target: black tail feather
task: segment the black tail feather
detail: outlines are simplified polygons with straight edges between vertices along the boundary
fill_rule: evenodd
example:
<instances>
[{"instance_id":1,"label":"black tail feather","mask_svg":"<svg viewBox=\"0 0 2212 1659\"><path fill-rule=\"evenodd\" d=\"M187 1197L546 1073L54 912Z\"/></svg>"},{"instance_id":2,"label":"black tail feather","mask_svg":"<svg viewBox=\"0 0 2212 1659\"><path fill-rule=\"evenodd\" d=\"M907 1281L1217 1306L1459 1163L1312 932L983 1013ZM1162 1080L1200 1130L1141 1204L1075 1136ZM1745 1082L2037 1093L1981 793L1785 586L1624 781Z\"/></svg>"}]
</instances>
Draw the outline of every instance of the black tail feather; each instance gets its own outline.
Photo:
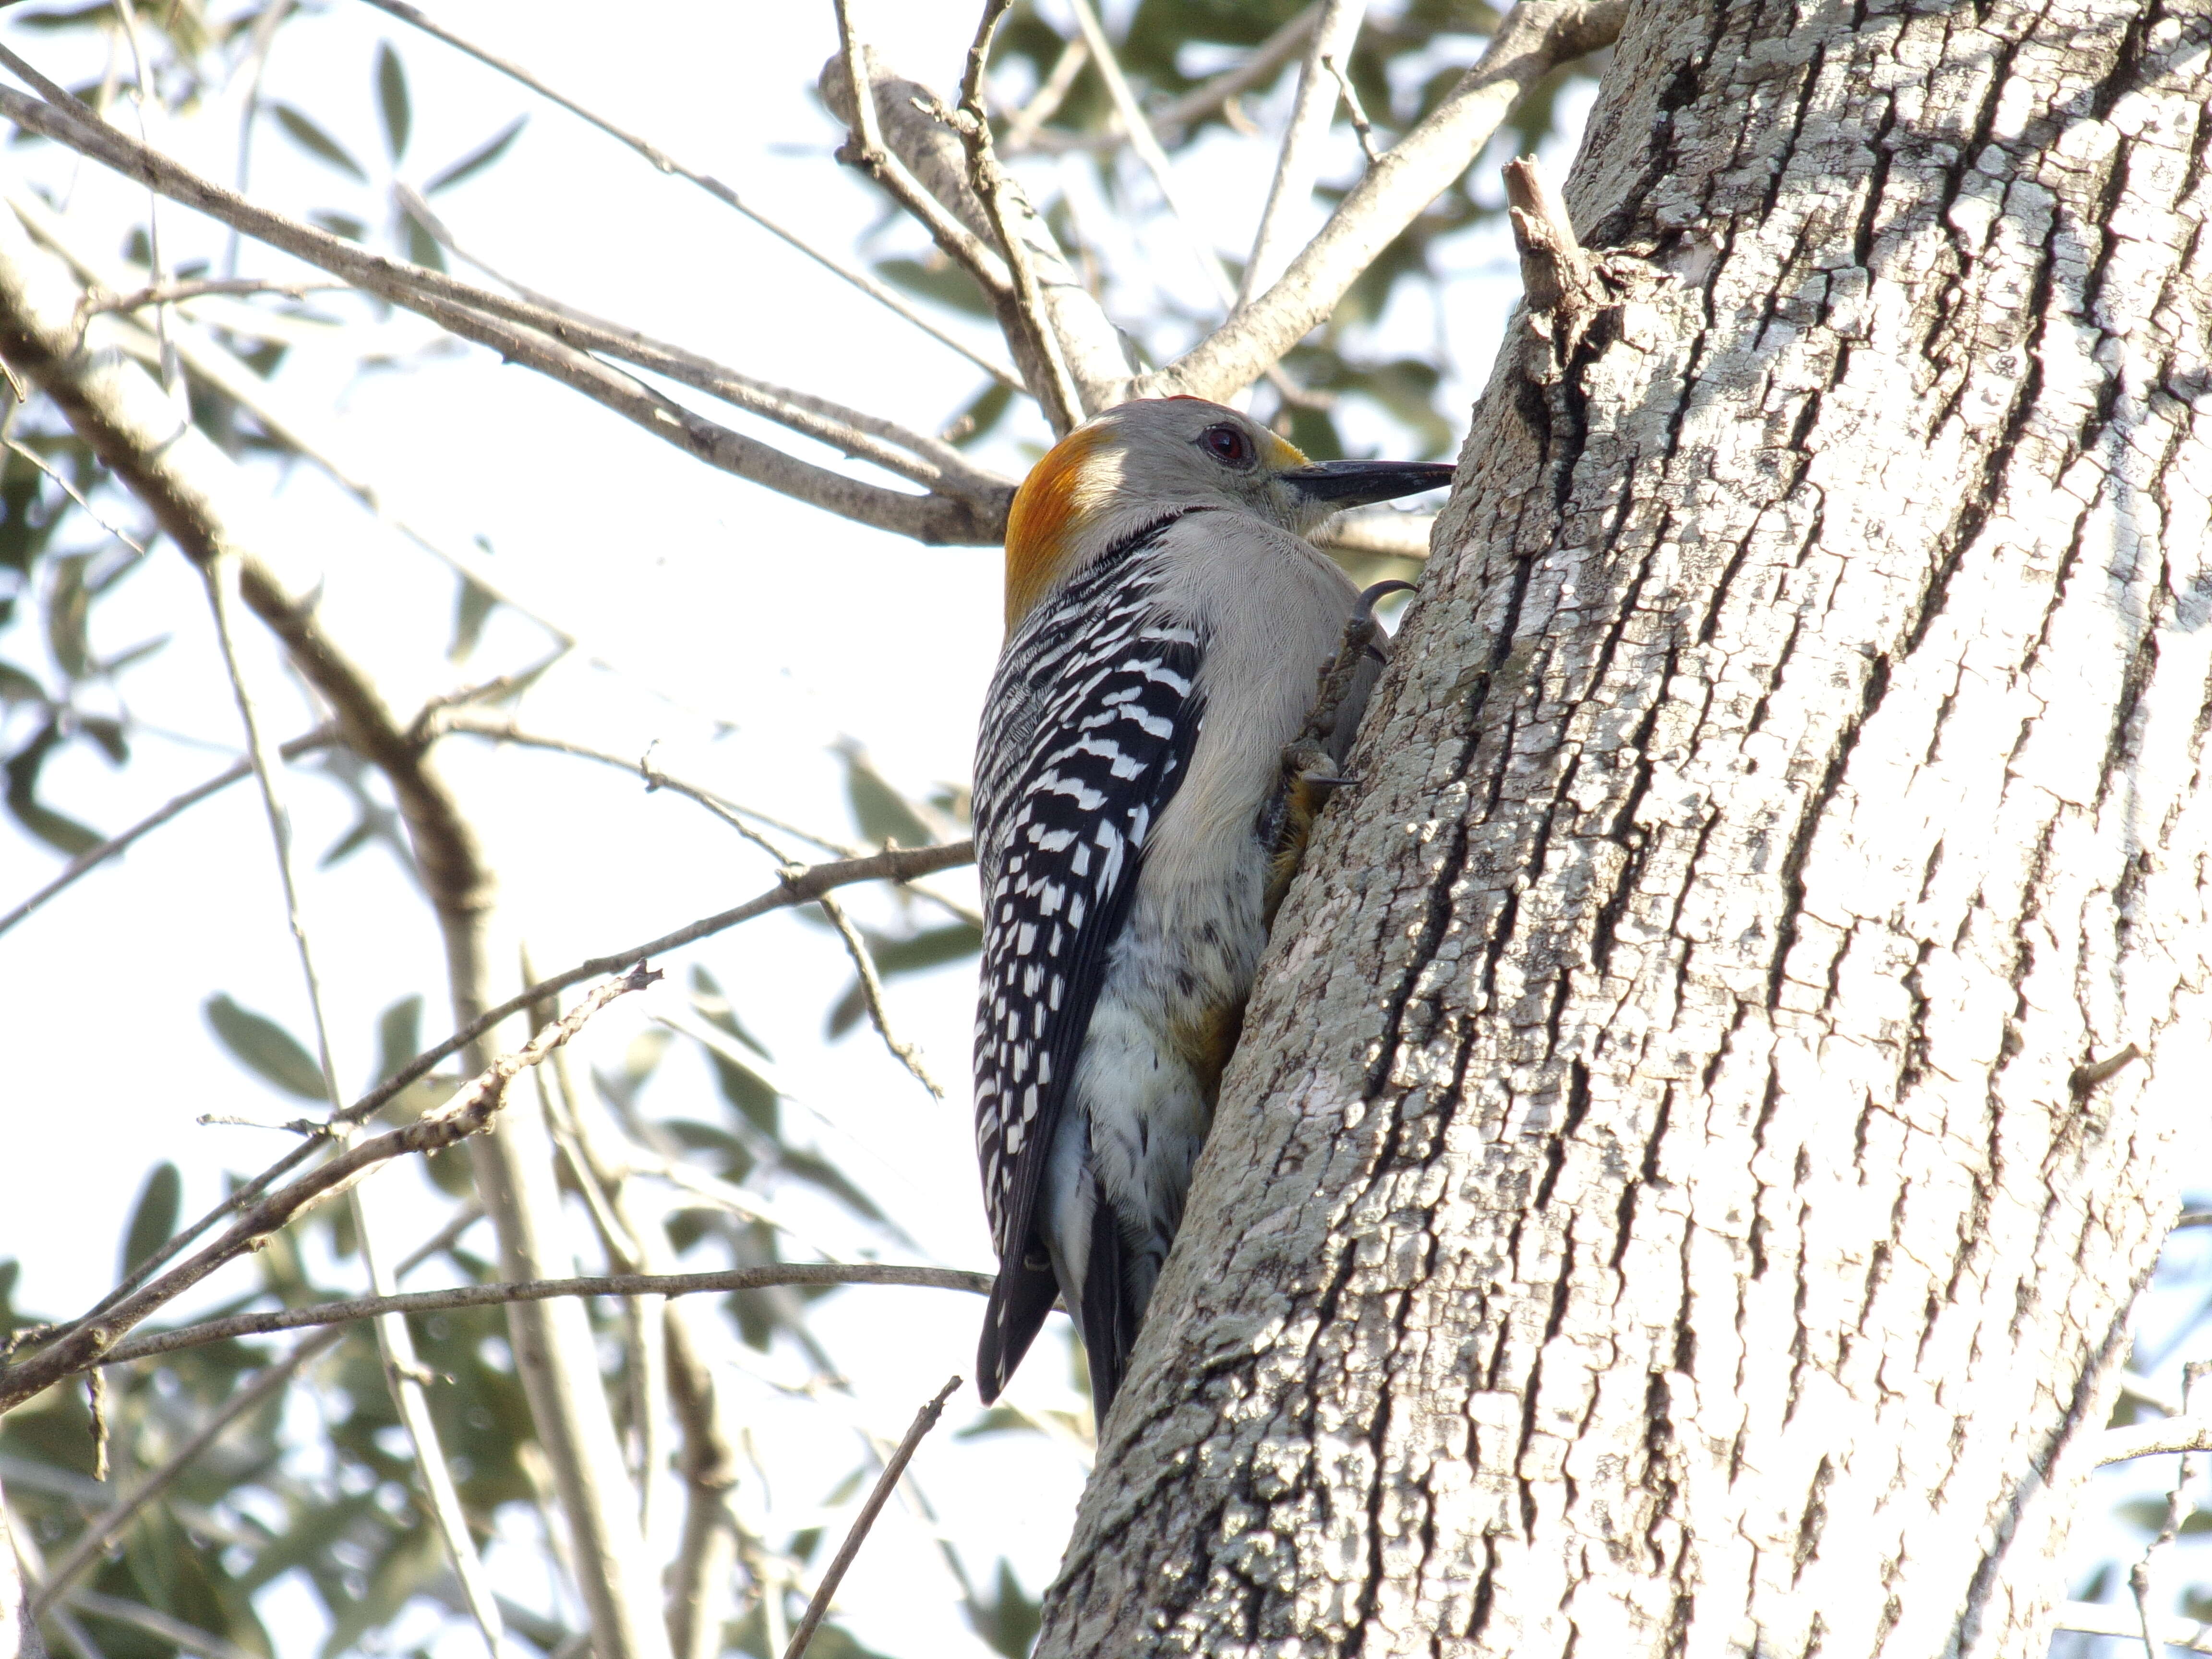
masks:
<instances>
[{"instance_id":1,"label":"black tail feather","mask_svg":"<svg viewBox=\"0 0 2212 1659\"><path fill-rule=\"evenodd\" d=\"M990 1295L979 1343L977 1370L979 1395L985 1404L994 1403L1027 1352L1059 1295L1058 1282L1049 1267L1032 1267L1018 1258L1002 1266Z\"/></svg>"},{"instance_id":2,"label":"black tail feather","mask_svg":"<svg viewBox=\"0 0 2212 1659\"><path fill-rule=\"evenodd\" d=\"M1123 1380L1136 1334L1137 1321L1129 1310L1127 1279L1127 1246L1111 1210L1103 1205L1093 1221L1077 1323L1085 1347L1094 1407L1094 1429L1100 1429ZM1078 1299L1070 1296L1072 1309Z\"/></svg>"}]
</instances>

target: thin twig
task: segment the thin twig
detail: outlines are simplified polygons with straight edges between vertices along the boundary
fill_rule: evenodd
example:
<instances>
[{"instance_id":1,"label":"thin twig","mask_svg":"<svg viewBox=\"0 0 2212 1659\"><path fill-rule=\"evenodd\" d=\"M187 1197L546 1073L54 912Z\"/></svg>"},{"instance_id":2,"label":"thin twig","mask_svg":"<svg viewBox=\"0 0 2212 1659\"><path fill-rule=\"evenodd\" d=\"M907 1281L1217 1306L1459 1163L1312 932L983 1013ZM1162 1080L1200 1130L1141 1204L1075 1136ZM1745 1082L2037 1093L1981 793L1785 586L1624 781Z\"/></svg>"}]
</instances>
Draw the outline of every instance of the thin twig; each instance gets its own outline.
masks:
<instances>
[{"instance_id":1,"label":"thin twig","mask_svg":"<svg viewBox=\"0 0 2212 1659\"><path fill-rule=\"evenodd\" d=\"M840 277L967 360L1012 391L1027 391L1012 368L984 356L934 324L902 298L872 276L819 248L741 199L732 188L715 177L689 167L657 146L562 94L515 63L478 46L435 22L404 0L366 0L532 90L635 152L660 172L685 179Z\"/></svg>"},{"instance_id":2,"label":"thin twig","mask_svg":"<svg viewBox=\"0 0 2212 1659\"><path fill-rule=\"evenodd\" d=\"M252 204L99 121L78 101L42 102L0 86L0 115L111 167L178 200L432 320L441 327L565 384L711 465L836 513L929 542L996 543L1006 503L939 492L917 496L871 484L813 465L706 419L588 354L597 350L632 361L657 349L627 330L605 330L428 269L374 254L345 240ZM698 372L684 354L662 349L657 361L641 364L682 379ZM34 75L17 54L0 45L0 64ZM739 395L743 378L724 371Z\"/></svg>"},{"instance_id":3,"label":"thin twig","mask_svg":"<svg viewBox=\"0 0 2212 1659\"><path fill-rule=\"evenodd\" d=\"M886 1462L876 1484L853 1522L842 1544L823 1577L784 1653L783 1659L802 1659L836 1590L919 1444L940 1418L945 1402L963 1381L956 1375L920 1410L907 1434Z\"/></svg>"},{"instance_id":4,"label":"thin twig","mask_svg":"<svg viewBox=\"0 0 2212 1659\"><path fill-rule=\"evenodd\" d=\"M838 160L863 170L927 230L941 251L963 268L994 301L1005 298L1012 288L1006 266L949 212L884 144L865 46L851 23L846 0L834 0L843 68L854 112L850 141L838 151Z\"/></svg>"},{"instance_id":5,"label":"thin twig","mask_svg":"<svg viewBox=\"0 0 2212 1659\"><path fill-rule=\"evenodd\" d=\"M64 1554L46 1571L40 1607L64 1593L81 1571L105 1552L132 1517L161 1492L236 1420L275 1396L307 1363L336 1345L345 1334L344 1326L335 1325L317 1332L258 1373L250 1383L234 1391L195 1432L112 1507L93 1518ZM400 1262L396 1271L402 1277L434 1255L452 1247L483 1215L480 1207L471 1203Z\"/></svg>"},{"instance_id":6,"label":"thin twig","mask_svg":"<svg viewBox=\"0 0 2212 1659\"><path fill-rule=\"evenodd\" d=\"M1013 223L1007 203L1008 178L995 153L983 98L983 79L992 39L1013 0L986 0L982 18L969 50L957 112L945 117L961 137L967 151L969 183L984 208L1012 277L1019 322L1047 381L1037 393L1054 432L1063 435L1083 420L1084 405L1052 320L1046 313L1036 269L1029 247ZM862 100L866 89L856 78L854 96ZM839 0L839 16L844 15L843 0Z\"/></svg>"},{"instance_id":7,"label":"thin twig","mask_svg":"<svg viewBox=\"0 0 2212 1659\"><path fill-rule=\"evenodd\" d=\"M91 1477L95 1482L106 1483L110 1473L110 1436L107 1412L106 1382L104 1374L95 1371L87 1376L88 1409L94 1453Z\"/></svg>"},{"instance_id":8,"label":"thin twig","mask_svg":"<svg viewBox=\"0 0 2212 1659\"><path fill-rule=\"evenodd\" d=\"M212 1343L292 1330L350 1322L386 1315L424 1314L579 1297L681 1296L790 1286L883 1285L938 1289L988 1296L992 1275L939 1267L874 1263L782 1263L686 1274L619 1274L499 1283L356 1298L232 1316L119 1343L89 1363L102 1368Z\"/></svg>"},{"instance_id":9,"label":"thin twig","mask_svg":"<svg viewBox=\"0 0 2212 1659\"><path fill-rule=\"evenodd\" d=\"M2174 1543L2191 1507L2190 1491L2202 1470L2193 1449L2182 1453L2160 1529L2130 1571L2129 1581L2147 1659L2162 1659L2162 1646L2151 1608L2155 1561ZM2212 1362L2192 1362L2185 1366L2183 1397L2184 1418L2195 1416L2199 1382L2212 1369Z\"/></svg>"},{"instance_id":10,"label":"thin twig","mask_svg":"<svg viewBox=\"0 0 2212 1659\"><path fill-rule=\"evenodd\" d=\"M320 281L285 283L258 279L227 278L181 280L147 286L125 294L91 292L79 308L82 315L131 312L149 306L166 306L207 295L279 295L298 300L313 292L353 291L349 283Z\"/></svg>"},{"instance_id":11,"label":"thin twig","mask_svg":"<svg viewBox=\"0 0 2212 1659\"><path fill-rule=\"evenodd\" d=\"M1236 100L1268 82L1300 52L1314 27L1321 8L1311 3L1287 21L1256 48L1245 62L1157 106L1151 117L1156 131L1179 132L1218 111L1225 112ZM1014 144L1011 130L1000 149L1011 155L1030 149L1048 153L1111 150L1127 141L1127 134L1116 119L1100 133L1067 133L1048 130L1036 131L1022 145Z\"/></svg>"},{"instance_id":12,"label":"thin twig","mask_svg":"<svg viewBox=\"0 0 2212 1659\"><path fill-rule=\"evenodd\" d=\"M1293 216L1309 207L1339 97L1328 71L1332 62L1350 50L1364 19L1365 0L1323 0L1308 45L1291 117L1284 134L1266 204L1236 299L1241 307L1274 281L1288 261L1285 247Z\"/></svg>"},{"instance_id":13,"label":"thin twig","mask_svg":"<svg viewBox=\"0 0 2212 1659\"><path fill-rule=\"evenodd\" d=\"M700 920L632 950L586 962L532 986L486 1012L421 1054L349 1106L340 1118L348 1123L363 1121L447 1059L513 1016L586 980L631 969L648 960L773 911L807 902L836 888L871 880L903 881L973 863L973 842L966 841L918 849L892 848L865 857L814 866L735 908ZM166 1261L223 1217L259 1203L273 1182L307 1160L319 1143L306 1141L172 1239L151 1259L154 1266ZM73 1332L137 1294L153 1268L143 1262L137 1271L68 1329Z\"/></svg>"},{"instance_id":14,"label":"thin twig","mask_svg":"<svg viewBox=\"0 0 2212 1659\"><path fill-rule=\"evenodd\" d=\"M343 1328L333 1328L304 1340L226 1399L204 1424L112 1506L91 1520L68 1548L50 1567L41 1587L31 1601L33 1616L40 1615L57 1599L64 1595L82 1571L102 1555L133 1517L169 1486L198 1456L220 1438L232 1424L279 1394L302 1366L343 1339Z\"/></svg>"},{"instance_id":15,"label":"thin twig","mask_svg":"<svg viewBox=\"0 0 2212 1659\"><path fill-rule=\"evenodd\" d=\"M2212 1451L2212 1422L2188 1413L2184 1413L2155 1421L2101 1431L2091 1443L2088 1455L2093 1467L2101 1467L2146 1456L2182 1452Z\"/></svg>"},{"instance_id":16,"label":"thin twig","mask_svg":"<svg viewBox=\"0 0 2212 1659\"><path fill-rule=\"evenodd\" d=\"M1616 40L1626 10L1623 0L1522 0L1503 20L1481 57L1431 113L1377 160L1275 283L1191 350L1161 371L1137 377L1127 395L1227 397L1261 377L1313 328L1328 319L1372 261L1466 170L1523 95L1559 64Z\"/></svg>"},{"instance_id":17,"label":"thin twig","mask_svg":"<svg viewBox=\"0 0 2212 1659\"><path fill-rule=\"evenodd\" d=\"M1033 95L1010 120L1000 147L1004 155L1020 153L1060 108L1090 57L1087 43L1079 38L1065 43L1045 78Z\"/></svg>"},{"instance_id":18,"label":"thin twig","mask_svg":"<svg viewBox=\"0 0 2212 1659\"><path fill-rule=\"evenodd\" d=\"M1198 231L1199 217L1184 203L1173 178L1172 168L1116 59L1110 43L1090 0L1067 0L1127 133L1128 142L1149 171L1190 252L1225 310L1235 307L1237 289L1209 241Z\"/></svg>"},{"instance_id":19,"label":"thin twig","mask_svg":"<svg viewBox=\"0 0 2212 1659\"><path fill-rule=\"evenodd\" d=\"M242 725L269 827L286 913L310 1010L319 1070L331 1112L342 1111L346 1103L337 1079L325 1000L294 859L290 813L279 781L283 772L240 660L230 620L238 572L234 556L201 565L222 656ZM429 1407L412 1335L404 1319L392 1315L375 1321L374 1330L387 1390L409 1441L434 1525L491 1659L500 1659L503 1632L494 1595L473 1541ZM383 1254L365 1182L356 1182L349 1194L356 1237L373 1292L387 1296L397 1289L397 1279ZM342 1152L350 1145L351 1134L342 1132L337 1143Z\"/></svg>"},{"instance_id":20,"label":"thin twig","mask_svg":"<svg viewBox=\"0 0 2212 1659\"><path fill-rule=\"evenodd\" d=\"M857 975L869 1019L890 1053L939 1101L945 1097L944 1091L927 1072L915 1046L898 1040L890 1030L879 975L866 940L837 901L824 894L816 902L840 935Z\"/></svg>"},{"instance_id":21,"label":"thin twig","mask_svg":"<svg viewBox=\"0 0 2212 1659\"><path fill-rule=\"evenodd\" d=\"M646 367L793 430L931 489L950 484L954 493L991 495L1012 489L1012 482L980 467L952 444L823 398L732 371L697 354L596 316L526 286L464 250L443 221L412 188L401 183L394 190L401 205L441 246L477 268L543 313L585 332L593 349Z\"/></svg>"},{"instance_id":22,"label":"thin twig","mask_svg":"<svg viewBox=\"0 0 2212 1659\"><path fill-rule=\"evenodd\" d=\"M109 522L96 511L64 474L20 441L10 437L6 441L6 447L27 461L58 484L74 503L99 527L143 557L147 552L146 545L141 540Z\"/></svg>"},{"instance_id":23,"label":"thin twig","mask_svg":"<svg viewBox=\"0 0 2212 1659\"><path fill-rule=\"evenodd\" d=\"M242 758L220 774L177 796L116 836L76 856L52 880L0 916L0 935L6 933L77 880L192 806L250 775L252 762ZM335 727L325 726L282 744L278 752L289 760L337 742Z\"/></svg>"},{"instance_id":24,"label":"thin twig","mask_svg":"<svg viewBox=\"0 0 2212 1659\"><path fill-rule=\"evenodd\" d=\"M662 955L775 910L807 902L836 888L871 880L902 881L971 863L975 855L972 840L914 849L893 848L863 858L813 866L744 904L692 923L631 950L580 963L520 993L422 1054L348 1109L347 1118L355 1121L371 1114L446 1058L509 1017L577 983Z\"/></svg>"},{"instance_id":25,"label":"thin twig","mask_svg":"<svg viewBox=\"0 0 2212 1659\"><path fill-rule=\"evenodd\" d=\"M2138 1638L2142 1628L2132 1606L2068 1600L2058 1604L2052 1620L2053 1629ZM2166 1645L2191 1652L2212 1654L2212 1624L2180 1618L2161 1622L2157 1629L2158 1638Z\"/></svg>"},{"instance_id":26,"label":"thin twig","mask_svg":"<svg viewBox=\"0 0 2212 1659\"><path fill-rule=\"evenodd\" d=\"M1372 127L1356 88L1343 67L1334 56L1323 56L1321 60L1322 66L1331 75L1339 88L1347 117L1353 128L1364 158L1370 167L1379 158Z\"/></svg>"},{"instance_id":27,"label":"thin twig","mask_svg":"<svg viewBox=\"0 0 2212 1659\"><path fill-rule=\"evenodd\" d=\"M486 716L443 702L418 721L416 729L434 737L451 732L586 759L641 777L649 791L665 790L693 800L721 818L732 814L842 860L859 860L871 855L848 843L826 837L665 772L651 763L651 752L633 760L568 739L525 731L511 720ZM900 882L904 890L961 921L980 929L983 920L974 908L915 879Z\"/></svg>"},{"instance_id":28,"label":"thin twig","mask_svg":"<svg viewBox=\"0 0 2212 1659\"><path fill-rule=\"evenodd\" d=\"M541 1061L617 997L647 986L661 976L640 966L596 990L559 1023L546 1028L520 1049L498 1057L437 1111L349 1148L255 1204L215 1242L101 1313L69 1327L33 1355L0 1371L0 1410L9 1408L67 1376L102 1362L125 1332L230 1261L261 1248L270 1235L392 1158L442 1149L490 1127L504 1102L505 1086L521 1071Z\"/></svg>"}]
</instances>

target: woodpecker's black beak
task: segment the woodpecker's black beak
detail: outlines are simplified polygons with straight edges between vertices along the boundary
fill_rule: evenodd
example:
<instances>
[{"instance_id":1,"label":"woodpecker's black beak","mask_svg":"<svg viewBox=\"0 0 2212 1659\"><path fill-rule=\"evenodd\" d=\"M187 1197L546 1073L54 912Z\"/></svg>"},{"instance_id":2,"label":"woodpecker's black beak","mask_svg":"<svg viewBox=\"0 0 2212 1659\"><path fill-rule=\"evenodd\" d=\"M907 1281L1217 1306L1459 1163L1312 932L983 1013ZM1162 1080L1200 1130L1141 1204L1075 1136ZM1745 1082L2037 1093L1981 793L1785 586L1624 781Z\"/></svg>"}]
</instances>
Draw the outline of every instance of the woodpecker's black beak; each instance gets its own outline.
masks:
<instances>
[{"instance_id":1,"label":"woodpecker's black beak","mask_svg":"<svg viewBox=\"0 0 2212 1659\"><path fill-rule=\"evenodd\" d=\"M1374 503L1449 485L1455 469L1444 464L1383 461L1336 460L1288 470L1276 475L1312 501L1335 509Z\"/></svg>"}]
</instances>

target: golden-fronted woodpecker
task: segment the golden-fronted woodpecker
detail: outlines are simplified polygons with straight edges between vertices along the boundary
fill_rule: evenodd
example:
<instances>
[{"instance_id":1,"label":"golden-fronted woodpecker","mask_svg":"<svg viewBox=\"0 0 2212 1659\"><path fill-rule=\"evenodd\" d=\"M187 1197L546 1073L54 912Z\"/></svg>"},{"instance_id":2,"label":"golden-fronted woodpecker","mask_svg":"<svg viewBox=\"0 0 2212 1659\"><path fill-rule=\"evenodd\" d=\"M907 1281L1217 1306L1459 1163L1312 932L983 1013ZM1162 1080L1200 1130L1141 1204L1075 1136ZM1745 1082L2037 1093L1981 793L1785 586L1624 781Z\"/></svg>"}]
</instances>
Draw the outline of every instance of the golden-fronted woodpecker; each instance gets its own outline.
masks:
<instances>
[{"instance_id":1,"label":"golden-fronted woodpecker","mask_svg":"<svg viewBox=\"0 0 2212 1659\"><path fill-rule=\"evenodd\" d=\"M1095 1407L1103 1423L1173 1237L1267 933L1270 869L1281 866L1285 747L1297 738L1361 596L1305 536L1336 511L1444 485L1452 469L1438 465L1346 461L1316 464L1242 413L1193 398L1122 404L1073 430L1036 465L1012 502L1006 546L1006 642L985 705L975 766L975 825L985 919L975 1054L976 1143L1000 1270L980 1340L979 1385L984 1401L996 1399L1055 1301L1062 1297L1085 1347ZM1374 675L1370 669L1347 700L1329 747L1340 762Z\"/></svg>"}]
</instances>

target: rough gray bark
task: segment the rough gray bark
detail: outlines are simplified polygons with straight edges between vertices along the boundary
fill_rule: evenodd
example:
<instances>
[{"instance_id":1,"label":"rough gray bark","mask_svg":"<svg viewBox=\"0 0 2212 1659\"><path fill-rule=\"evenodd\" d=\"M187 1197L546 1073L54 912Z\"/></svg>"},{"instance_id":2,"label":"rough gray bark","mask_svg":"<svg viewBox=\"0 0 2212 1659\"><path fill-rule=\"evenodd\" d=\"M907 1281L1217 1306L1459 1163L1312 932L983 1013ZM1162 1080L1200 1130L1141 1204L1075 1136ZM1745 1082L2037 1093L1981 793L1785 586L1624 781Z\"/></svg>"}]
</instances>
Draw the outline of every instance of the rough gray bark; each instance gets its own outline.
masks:
<instances>
[{"instance_id":1,"label":"rough gray bark","mask_svg":"<svg viewBox=\"0 0 2212 1659\"><path fill-rule=\"evenodd\" d=\"M2212 712L2212 272L2205 242L2212 7L2094 0L2048 5L1637 2L1565 195L1586 244L1648 257L1669 279L1547 341L1516 321L1353 769L1368 781L1328 818L1280 923L1190 1206L1048 1610L1040 1656L2041 1656L2083 1434L2102 1425L2129 1310L2171 1213L2171 1146L2207 1075L2212 800L2197 787Z\"/></svg>"}]
</instances>

